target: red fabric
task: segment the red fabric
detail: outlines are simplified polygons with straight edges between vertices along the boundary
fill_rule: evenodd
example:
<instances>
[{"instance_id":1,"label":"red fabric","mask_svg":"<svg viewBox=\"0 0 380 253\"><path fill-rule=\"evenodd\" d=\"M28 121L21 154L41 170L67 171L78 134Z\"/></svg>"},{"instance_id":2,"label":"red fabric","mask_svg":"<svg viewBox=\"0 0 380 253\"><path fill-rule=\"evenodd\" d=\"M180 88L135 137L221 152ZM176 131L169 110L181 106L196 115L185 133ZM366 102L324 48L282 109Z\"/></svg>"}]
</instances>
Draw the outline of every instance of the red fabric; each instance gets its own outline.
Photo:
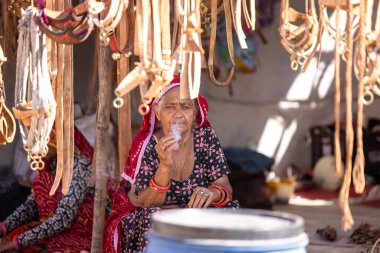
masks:
<instances>
[{"instance_id":1,"label":"red fabric","mask_svg":"<svg viewBox=\"0 0 380 253\"><path fill-rule=\"evenodd\" d=\"M120 231L119 223L126 214L136 209L137 209L129 200L123 187L120 186L114 199L113 200L113 205L111 213L106 222L104 233L103 252L110 253L116 252L114 247L117 243L117 253L121 252ZM125 164L121 186L127 182L134 183L135 177L138 171L140 165L141 159L139 159L145 151L146 145L144 145L151 137L156 125L157 119L151 110L143 117L143 121L140 129L133 141ZM210 127L210 124L207 119L208 109L208 104L205 98L200 93L197 99L199 110L196 119L196 127ZM150 110L153 103L157 103L164 94L171 89L180 85L180 80L179 76L175 76L170 85L161 92L160 97L156 98L150 105Z\"/></svg>"},{"instance_id":2,"label":"red fabric","mask_svg":"<svg viewBox=\"0 0 380 253\"><path fill-rule=\"evenodd\" d=\"M12 239L25 232L28 230L32 229L38 225L38 223L34 221L32 221L28 223L17 228L9 233L8 236L11 240ZM36 243L36 244L29 246L23 248L22 251L24 253L31 253L40 252L44 250L44 245L41 243Z\"/></svg>"},{"instance_id":3,"label":"red fabric","mask_svg":"<svg viewBox=\"0 0 380 253\"><path fill-rule=\"evenodd\" d=\"M71 252L79 252L82 250L90 251L93 216L93 198L87 195L84 200L78 211L77 216L74 220L72 225L69 229L54 236L44 241L49 252L62 252L68 250ZM57 191L53 196L49 196L49 192L54 180L54 175L46 171L41 171L34 181L33 186L34 194L39 212L39 217L41 224L50 217L54 215L59 201L61 197L60 186Z\"/></svg>"},{"instance_id":4,"label":"red fabric","mask_svg":"<svg viewBox=\"0 0 380 253\"><path fill-rule=\"evenodd\" d=\"M74 126L74 144L77 148L79 151L80 155L85 157L91 161L93 157L94 151L93 147L91 146L84 136L77 127Z\"/></svg>"},{"instance_id":5,"label":"red fabric","mask_svg":"<svg viewBox=\"0 0 380 253\"><path fill-rule=\"evenodd\" d=\"M87 195L79 209L71 227L67 230L44 241L48 249L48 252L61 252L69 250L72 252L79 252L82 250L90 251L93 217L93 199L91 196ZM38 176L34 179L32 187L34 192L35 199L39 213L40 222L43 222L50 217L54 215L59 201L61 198L61 185L53 196L50 196L49 193L54 181L54 175L46 171L41 171ZM75 126L74 133L74 142L81 155L87 157L88 159L92 159L93 149L79 130Z\"/></svg>"}]
</instances>

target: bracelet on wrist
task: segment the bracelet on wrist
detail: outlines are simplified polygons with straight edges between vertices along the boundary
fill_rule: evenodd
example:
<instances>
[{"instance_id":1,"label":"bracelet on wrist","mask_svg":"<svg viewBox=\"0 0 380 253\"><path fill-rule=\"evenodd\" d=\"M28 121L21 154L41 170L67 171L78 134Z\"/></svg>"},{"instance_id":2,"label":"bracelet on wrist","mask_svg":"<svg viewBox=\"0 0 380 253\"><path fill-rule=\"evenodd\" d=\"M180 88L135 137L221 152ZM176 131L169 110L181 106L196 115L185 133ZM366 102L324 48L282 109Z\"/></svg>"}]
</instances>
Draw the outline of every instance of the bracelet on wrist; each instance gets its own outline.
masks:
<instances>
[{"instance_id":1,"label":"bracelet on wrist","mask_svg":"<svg viewBox=\"0 0 380 253\"><path fill-rule=\"evenodd\" d=\"M231 195L229 191L223 186L213 185L212 185L208 187L211 188L213 188L219 190L221 194L221 198L217 201L210 203L215 207L222 207L226 205L231 199Z\"/></svg>"},{"instance_id":2,"label":"bracelet on wrist","mask_svg":"<svg viewBox=\"0 0 380 253\"><path fill-rule=\"evenodd\" d=\"M207 188L218 190L217 191L219 192L220 196L218 199L213 201L213 203L219 202L225 198L225 193L219 186L215 185L212 185Z\"/></svg>"},{"instance_id":3,"label":"bracelet on wrist","mask_svg":"<svg viewBox=\"0 0 380 253\"><path fill-rule=\"evenodd\" d=\"M151 188L155 191L159 193L165 193L169 191L171 186L171 183L169 179L168 184L168 185L164 187L163 187L157 184L154 180L154 175L149 182Z\"/></svg>"}]
</instances>

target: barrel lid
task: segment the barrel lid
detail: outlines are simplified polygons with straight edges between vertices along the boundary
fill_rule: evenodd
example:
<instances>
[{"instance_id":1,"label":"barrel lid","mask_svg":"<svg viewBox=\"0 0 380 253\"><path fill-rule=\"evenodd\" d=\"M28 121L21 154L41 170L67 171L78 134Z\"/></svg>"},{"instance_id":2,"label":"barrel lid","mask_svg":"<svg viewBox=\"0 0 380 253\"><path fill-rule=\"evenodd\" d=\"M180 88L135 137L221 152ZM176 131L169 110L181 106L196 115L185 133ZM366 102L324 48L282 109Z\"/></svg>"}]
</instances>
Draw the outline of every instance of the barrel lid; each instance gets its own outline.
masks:
<instances>
[{"instance_id":1,"label":"barrel lid","mask_svg":"<svg viewBox=\"0 0 380 253\"><path fill-rule=\"evenodd\" d=\"M214 239L237 240L253 240L280 239L298 236L304 233L304 222L302 217L295 215L281 212L243 209L236 210L228 209L173 209L171 210L166 210L153 214L152 219L152 227L153 231L164 236L198 239Z\"/></svg>"}]
</instances>

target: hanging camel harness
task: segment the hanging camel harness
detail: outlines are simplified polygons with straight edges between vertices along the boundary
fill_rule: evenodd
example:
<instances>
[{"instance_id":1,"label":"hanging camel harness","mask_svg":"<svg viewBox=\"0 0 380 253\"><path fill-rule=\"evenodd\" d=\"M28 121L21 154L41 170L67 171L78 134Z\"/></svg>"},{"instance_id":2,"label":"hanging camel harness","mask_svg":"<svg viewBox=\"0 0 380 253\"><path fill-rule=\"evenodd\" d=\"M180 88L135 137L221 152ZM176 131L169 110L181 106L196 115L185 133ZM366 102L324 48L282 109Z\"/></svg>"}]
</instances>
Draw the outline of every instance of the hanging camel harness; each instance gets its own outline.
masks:
<instances>
[{"instance_id":1,"label":"hanging camel harness","mask_svg":"<svg viewBox=\"0 0 380 253\"><path fill-rule=\"evenodd\" d=\"M13 110L15 117L20 121L20 130L25 150L27 151L31 169L36 170L40 170L44 168L44 163L41 159L47 155L48 149L47 144L49 140L49 136L54 122L56 110L56 104L53 93L50 80L47 63L46 37L39 28L33 21L34 18L37 14L37 10L30 6L22 15L18 26L19 32L17 55L17 62L15 92L15 106Z\"/></svg>"}]
</instances>

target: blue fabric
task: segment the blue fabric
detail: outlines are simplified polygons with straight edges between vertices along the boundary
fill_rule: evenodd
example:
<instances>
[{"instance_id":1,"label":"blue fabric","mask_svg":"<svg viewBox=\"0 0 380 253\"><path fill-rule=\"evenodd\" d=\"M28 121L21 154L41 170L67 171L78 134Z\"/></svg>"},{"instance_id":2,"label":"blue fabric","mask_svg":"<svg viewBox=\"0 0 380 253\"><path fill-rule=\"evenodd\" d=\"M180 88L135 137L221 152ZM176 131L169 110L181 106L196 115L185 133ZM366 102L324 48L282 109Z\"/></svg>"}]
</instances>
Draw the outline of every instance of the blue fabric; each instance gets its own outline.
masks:
<instances>
[{"instance_id":1,"label":"blue fabric","mask_svg":"<svg viewBox=\"0 0 380 253\"><path fill-rule=\"evenodd\" d=\"M225 156L228 162L232 163L238 166L245 172L252 174L267 170L271 170L271 168L274 162L274 159L268 157L262 154L255 151L249 149L237 148L226 148L224 150Z\"/></svg>"}]
</instances>

